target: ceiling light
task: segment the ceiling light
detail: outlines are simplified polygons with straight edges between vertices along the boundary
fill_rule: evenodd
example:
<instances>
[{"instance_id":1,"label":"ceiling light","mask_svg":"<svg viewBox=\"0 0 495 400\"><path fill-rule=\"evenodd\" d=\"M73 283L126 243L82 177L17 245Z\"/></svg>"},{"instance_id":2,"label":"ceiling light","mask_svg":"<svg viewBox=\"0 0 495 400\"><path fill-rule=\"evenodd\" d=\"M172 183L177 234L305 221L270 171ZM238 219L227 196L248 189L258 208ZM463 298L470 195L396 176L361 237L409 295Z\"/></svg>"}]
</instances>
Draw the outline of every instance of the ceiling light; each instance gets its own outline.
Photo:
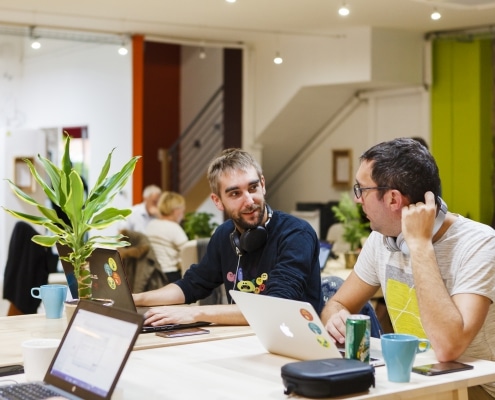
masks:
<instances>
[{"instance_id":1,"label":"ceiling light","mask_svg":"<svg viewBox=\"0 0 495 400\"><path fill-rule=\"evenodd\" d=\"M124 56L128 54L128 50L124 44L122 44L120 48L118 50L118 54L121 54L119 55Z\"/></svg>"},{"instance_id":2,"label":"ceiling light","mask_svg":"<svg viewBox=\"0 0 495 400\"><path fill-rule=\"evenodd\" d=\"M278 65L283 63L283 60L279 53L280 52L276 52L275 58L274 58L273 62Z\"/></svg>"},{"instance_id":3,"label":"ceiling light","mask_svg":"<svg viewBox=\"0 0 495 400\"><path fill-rule=\"evenodd\" d=\"M200 59L204 59L206 58L206 54L205 49L204 47L200 47L199 52L199 57Z\"/></svg>"},{"instance_id":4,"label":"ceiling light","mask_svg":"<svg viewBox=\"0 0 495 400\"><path fill-rule=\"evenodd\" d=\"M350 12L349 8L348 7L345 2L341 6L338 11L339 15L344 16L348 16Z\"/></svg>"},{"instance_id":5,"label":"ceiling light","mask_svg":"<svg viewBox=\"0 0 495 400\"><path fill-rule=\"evenodd\" d=\"M234 3L237 1L235 0L226 0L226 2L230 3Z\"/></svg>"},{"instance_id":6,"label":"ceiling light","mask_svg":"<svg viewBox=\"0 0 495 400\"><path fill-rule=\"evenodd\" d=\"M30 32L29 35L32 40L31 44L31 48L36 50L40 48L41 48L41 44L38 39L39 39L39 35L36 35L35 32L35 27L33 26L31 26L29 32Z\"/></svg>"},{"instance_id":7,"label":"ceiling light","mask_svg":"<svg viewBox=\"0 0 495 400\"><path fill-rule=\"evenodd\" d=\"M40 48L41 48L41 44L36 38L31 44L31 48L36 50Z\"/></svg>"},{"instance_id":8,"label":"ceiling light","mask_svg":"<svg viewBox=\"0 0 495 400\"><path fill-rule=\"evenodd\" d=\"M439 11L435 8L431 15L430 16L432 20L439 20L441 17L441 15Z\"/></svg>"}]
</instances>

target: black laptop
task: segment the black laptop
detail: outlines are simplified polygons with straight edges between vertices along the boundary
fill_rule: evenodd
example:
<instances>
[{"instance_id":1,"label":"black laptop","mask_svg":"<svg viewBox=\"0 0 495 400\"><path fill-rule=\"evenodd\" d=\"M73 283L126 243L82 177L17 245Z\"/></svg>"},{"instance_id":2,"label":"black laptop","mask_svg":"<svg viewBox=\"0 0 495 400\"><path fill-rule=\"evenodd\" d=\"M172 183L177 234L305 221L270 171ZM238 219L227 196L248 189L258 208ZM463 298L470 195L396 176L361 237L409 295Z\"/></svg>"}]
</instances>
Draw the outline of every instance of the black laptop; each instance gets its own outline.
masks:
<instances>
[{"instance_id":1,"label":"black laptop","mask_svg":"<svg viewBox=\"0 0 495 400\"><path fill-rule=\"evenodd\" d=\"M139 314L113 307L108 307L95 302L81 300L55 354L42 382L18 383L4 386L0 386L0 399L12 399L29 398L26 393L36 391L35 398L61 397L69 399L88 399L95 400L110 399L142 326L143 320Z\"/></svg>"},{"instance_id":2,"label":"black laptop","mask_svg":"<svg viewBox=\"0 0 495 400\"><path fill-rule=\"evenodd\" d=\"M113 306L138 313L143 315L150 307L136 307L133 299L131 290L128 284L123 263L119 253L116 249L97 248L92 254L88 260L90 264L92 281L92 293L94 298L99 299L109 299L113 301ZM147 325L142 327L142 332L146 333L175 330L210 325L204 321L188 324L171 324L156 326ZM78 298L77 287L77 283L74 274L73 265L67 261L61 260L64 272L73 298ZM64 246L56 245L60 256L67 256L71 249Z\"/></svg>"}]
</instances>

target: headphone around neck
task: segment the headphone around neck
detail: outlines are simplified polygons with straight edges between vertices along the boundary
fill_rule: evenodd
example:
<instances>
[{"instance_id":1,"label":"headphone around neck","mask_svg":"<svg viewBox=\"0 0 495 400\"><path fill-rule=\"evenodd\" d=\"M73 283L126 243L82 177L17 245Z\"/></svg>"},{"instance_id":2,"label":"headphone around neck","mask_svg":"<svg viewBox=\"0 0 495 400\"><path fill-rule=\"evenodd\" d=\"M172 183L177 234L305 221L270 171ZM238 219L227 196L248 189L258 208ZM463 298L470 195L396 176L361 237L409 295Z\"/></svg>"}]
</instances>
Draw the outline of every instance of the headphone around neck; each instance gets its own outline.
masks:
<instances>
[{"instance_id":1,"label":"headphone around neck","mask_svg":"<svg viewBox=\"0 0 495 400\"><path fill-rule=\"evenodd\" d=\"M234 250L239 257L246 253L254 251L262 247L266 243L268 236L267 232L266 227L270 221L273 214L272 210L267 203L266 208L268 214L268 218L266 222L263 226L258 226L255 228L246 230L241 234L234 226L234 231L230 234L230 238L231 244Z\"/></svg>"},{"instance_id":2,"label":"headphone around neck","mask_svg":"<svg viewBox=\"0 0 495 400\"><path fill-rule=\"evenodd\" d=\"M383 241L388 250L392 252L401 251L403 254L408 255L410 254L405 240L401 232L397 238L393 237L388 237L384 236ZM437 201L439 206L432 233L432 238L439 231L446 217L448 209L446 204L441 197L437 197Z\"/></svg>"}]
</instances>

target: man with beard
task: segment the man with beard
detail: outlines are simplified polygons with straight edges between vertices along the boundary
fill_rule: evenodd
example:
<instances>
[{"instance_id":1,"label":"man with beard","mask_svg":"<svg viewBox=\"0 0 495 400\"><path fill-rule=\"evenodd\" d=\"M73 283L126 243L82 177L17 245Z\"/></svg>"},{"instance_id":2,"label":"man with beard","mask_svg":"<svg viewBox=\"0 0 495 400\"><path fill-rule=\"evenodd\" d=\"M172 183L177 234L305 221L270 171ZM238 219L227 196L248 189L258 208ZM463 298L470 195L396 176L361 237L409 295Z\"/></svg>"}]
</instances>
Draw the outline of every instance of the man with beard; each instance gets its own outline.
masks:
<instances>
[{"instance_id":1,"label":"man with beard","mask_svg":"<svg viewBox=\"0 0 495 400\"><path fill-rule=\"evenodd\" d=\"M451 361L463 356L495 360L495 232L491 227L449 212L440 196L440 181L438 168L427 148L413 139L400 138L373 146L361 156L354 189L355 201L361 203L373 231L365 243L352 272L336 293L326 304L321 317L332 337L339 343L345 342L346 317L355 313L381 286L395 333L411 334L429 339L438 361ZM495 397L495 382L486 385L468 388L469 399L486 399Z\"/></svg>"},{"instance_id":2,"label":"man with beard","mask_svg":"<svg viewBox=\"0 0 495 400\"><path fill-rule=\"evenodd\" d=\"M319 244L315 231L307 222L285 213L271 210L265 201L265 180L260 166L250 154L240 149L227 149L210 163L207 175L211 190L211 198L216 207L230 218L218 227L209 241L206 254L200 261L189 268L182 279L156 290L132 295L137 306L165 306L151 308L145 315L145 324L158 325L173 323L190 323L202 321L220 324L243 325L248 324L239 309L231 300L228 290L237 290L259 294L310 302L318 313L323 307L319 261ZM214 289L225 284L229 304L185 307L172 305L193 303L208 296Z\"/></svg>"}]
</instances>

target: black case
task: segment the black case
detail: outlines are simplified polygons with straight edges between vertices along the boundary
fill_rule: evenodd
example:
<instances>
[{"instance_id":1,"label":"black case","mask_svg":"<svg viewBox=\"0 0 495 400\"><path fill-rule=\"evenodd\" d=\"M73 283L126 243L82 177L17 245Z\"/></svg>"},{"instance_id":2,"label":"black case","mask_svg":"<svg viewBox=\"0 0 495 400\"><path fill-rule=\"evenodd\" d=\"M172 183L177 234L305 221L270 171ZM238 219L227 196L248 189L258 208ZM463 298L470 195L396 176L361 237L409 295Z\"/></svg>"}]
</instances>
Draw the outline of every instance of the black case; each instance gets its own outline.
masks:
<instances>
[{"instance_id":1,"label":"black case","mask_svg":"<svg viewBox=\"0 0 495 400\"><path fill-rule=\"evenodd\" d=\"M307 397L316 398L339 396L368 391L371 386L375 387L375 382L374 367L357 360L347 359L331 358L327 359L294 362L286 364L281 368L281 373L285 389L284 393L288 395L292 393Z\"/></svg>"}]
</instances>

